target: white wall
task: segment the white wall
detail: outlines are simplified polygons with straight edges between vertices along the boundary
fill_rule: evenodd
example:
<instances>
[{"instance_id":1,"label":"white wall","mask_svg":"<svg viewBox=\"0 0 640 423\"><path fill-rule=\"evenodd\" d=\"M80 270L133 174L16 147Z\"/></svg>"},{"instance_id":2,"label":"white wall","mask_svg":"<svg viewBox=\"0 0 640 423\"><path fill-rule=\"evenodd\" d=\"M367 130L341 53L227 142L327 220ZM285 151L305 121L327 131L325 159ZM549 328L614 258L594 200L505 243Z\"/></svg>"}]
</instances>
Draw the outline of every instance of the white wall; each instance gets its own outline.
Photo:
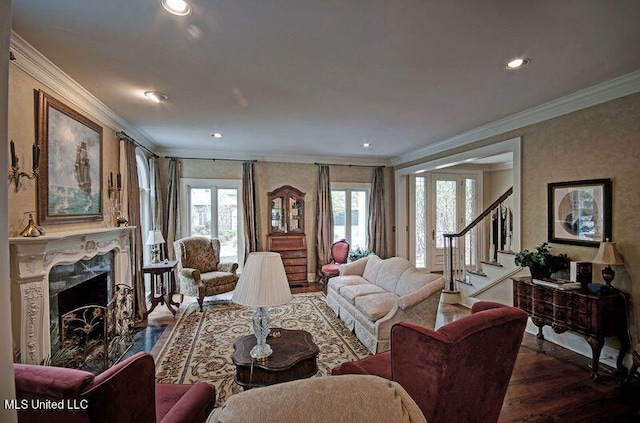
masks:
<instances>
[{"instance_id":1,"label":"white wall","mask_svg":"<svg viewBox=\"0 0 640 423\"><path fill-rule=\"evenodd\" d=\"M0 225L0 282L0 334L0 401L4 406L4 399L15 398L15 393L12 360L11 313L10 294L9 273L8 215L8 184L2 183L0 187ZM4 178L8 173L8 96L9 45L11 22L11 1L0 1L0 146L0 174ZM10 423L17 422L16 412L12 410L5 410L3 405L0 409L0 421Z\"/></svg>"}]
</instances>

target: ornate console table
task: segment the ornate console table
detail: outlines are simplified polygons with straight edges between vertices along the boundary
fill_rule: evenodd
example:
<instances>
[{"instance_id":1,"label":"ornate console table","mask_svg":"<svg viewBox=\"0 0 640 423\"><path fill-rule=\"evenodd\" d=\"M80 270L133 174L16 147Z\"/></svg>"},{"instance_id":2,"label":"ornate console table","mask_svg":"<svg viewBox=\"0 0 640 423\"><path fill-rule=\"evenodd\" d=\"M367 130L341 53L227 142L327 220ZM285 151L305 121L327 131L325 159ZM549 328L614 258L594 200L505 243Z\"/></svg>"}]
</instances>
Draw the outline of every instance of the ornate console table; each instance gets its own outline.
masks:
<instances>
[{"instance_id":1,"label":"ornate console table","mask_svg":"<svg viewBox=\"0 0 640 423\"><path fill-rule=\"evenodd\" d=\"M591 378L595 381L598 377L599 360L605 337L616 336L620 342L620 350L617 359L617 368L619 373L626 375L627 370L621 363L630 345L627 315L627 299L624 293L618 292L600 296L578 290L562 290L533 283L530 277L513 278L513 286L514 306L518 307L528 313L534 323L539 329L537 337L543 340L542 328L545 324L551 326L556 333L561 333L569 330L583 335L591 347L592 351L592 367Z\"/></svg>"}]
</instances>

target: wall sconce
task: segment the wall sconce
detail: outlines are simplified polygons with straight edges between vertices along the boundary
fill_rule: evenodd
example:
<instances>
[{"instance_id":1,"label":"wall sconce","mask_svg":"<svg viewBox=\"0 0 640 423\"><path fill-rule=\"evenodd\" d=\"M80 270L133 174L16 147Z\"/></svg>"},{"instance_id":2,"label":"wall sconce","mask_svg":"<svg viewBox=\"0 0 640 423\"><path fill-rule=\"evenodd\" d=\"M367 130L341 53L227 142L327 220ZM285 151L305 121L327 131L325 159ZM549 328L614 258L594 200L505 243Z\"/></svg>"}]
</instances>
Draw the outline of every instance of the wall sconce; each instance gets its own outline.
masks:
<instances>
[{"instance_id":1,"label":"wall sconce","mask_svg":"<svg viewBox=\"0 0 640 423\"><path fill-rule=\"evenodd\" d=\"M117 176L116 185L114 186L113 176L113 172L110 172L109 182L108 187L108 194L109 198L111 198L113 193L117 194L117 199L114 195L115 200L119 200L119 196L122 188L122 184L121 175L118 171Z\"/></svg>"},{"instance_id":2,"label":"wall sconce","mask_svg":"<svg viewBox=\"0 0 640 423\"><path fill-rule=\"evenodd\" d=\"M13 140L10 141L11 157L11 169L8 178L8 180L14 184L15 192L18 192L19 186L19 182L21 177L25 177L30 180L35 179L38 175L39 169L39 165L40 147L34 143L32 149L33 160L32 165L32 173L28 173L20 170L19 163L18 165L19 160L15 152L15 146Z\"/></svg>"}]
</instances>

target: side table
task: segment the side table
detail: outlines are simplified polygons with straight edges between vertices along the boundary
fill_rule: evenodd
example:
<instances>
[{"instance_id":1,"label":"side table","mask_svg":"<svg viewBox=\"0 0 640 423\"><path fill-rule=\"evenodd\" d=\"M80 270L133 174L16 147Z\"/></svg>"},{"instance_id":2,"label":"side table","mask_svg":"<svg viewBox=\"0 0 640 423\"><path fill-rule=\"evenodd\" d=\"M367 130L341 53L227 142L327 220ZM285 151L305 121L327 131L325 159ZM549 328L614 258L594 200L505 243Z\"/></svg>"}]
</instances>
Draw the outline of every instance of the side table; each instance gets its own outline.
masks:
<instances>
[{"instance_id":1,"label":"side table","mask_svg":"<svg viewBox=\"0 0 640 423\"><path fill-rule=\"evenodd\" d=\"M165 262L150 263L143 266L142 270L144 274L151 274L151 306L145 315L145 318L153 311L158 304L165 304L175 317L178 308L173 309L173 306L179 307L179 304L173 301L173 297L175 284L175 277L174 270L177 265L177 261L169 261ZM160 281L160 289L157 293L158 278ZM167 278L164 277L168 274Z\"/></svg>"},{"instance_id":2,"label":"side table","mask_svg":"<svg viewBox=\"0 0 640 423\"><path fill-rule=\"evenodd\" d=\"M240 337L234 343L234 353L231 359L236 367L235 381L246 390L255 387L265 386L310 377L316 374L318 370L316 360L319 353L319 348L314 342L311 334L302 330L291 330L272 328L271 333L267 340L273 351L272 355L268 357L266 361L256 361L250 356L250 352L257 340L253 334Z\"/></svg>"}]
</instances>

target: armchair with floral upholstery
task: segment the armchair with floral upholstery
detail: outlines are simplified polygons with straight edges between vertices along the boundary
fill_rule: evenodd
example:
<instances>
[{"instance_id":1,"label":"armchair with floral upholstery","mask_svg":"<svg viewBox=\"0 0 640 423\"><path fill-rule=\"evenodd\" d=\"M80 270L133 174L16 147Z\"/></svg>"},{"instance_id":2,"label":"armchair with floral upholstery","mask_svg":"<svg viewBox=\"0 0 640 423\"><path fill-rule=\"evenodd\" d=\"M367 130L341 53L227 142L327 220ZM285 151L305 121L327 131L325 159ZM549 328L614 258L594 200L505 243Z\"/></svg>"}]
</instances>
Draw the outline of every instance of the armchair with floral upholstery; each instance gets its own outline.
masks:
<instances>
[{"instance_id":1,"label":"armchair with floral upholstery","mask_svg":"<svg viewBox=\"0 0 640 423\"><path fill-rule=\"evenodd\" d=\"M234 290L239 278L236 272L238 263L220 263L220 240L203 237L187 237L174 242L175 257L178 262L177 268L179 291L182 294L197 297L201 312L203 308L203 301L206 296L212 296Z\"/></svg>"}]
</instances>

